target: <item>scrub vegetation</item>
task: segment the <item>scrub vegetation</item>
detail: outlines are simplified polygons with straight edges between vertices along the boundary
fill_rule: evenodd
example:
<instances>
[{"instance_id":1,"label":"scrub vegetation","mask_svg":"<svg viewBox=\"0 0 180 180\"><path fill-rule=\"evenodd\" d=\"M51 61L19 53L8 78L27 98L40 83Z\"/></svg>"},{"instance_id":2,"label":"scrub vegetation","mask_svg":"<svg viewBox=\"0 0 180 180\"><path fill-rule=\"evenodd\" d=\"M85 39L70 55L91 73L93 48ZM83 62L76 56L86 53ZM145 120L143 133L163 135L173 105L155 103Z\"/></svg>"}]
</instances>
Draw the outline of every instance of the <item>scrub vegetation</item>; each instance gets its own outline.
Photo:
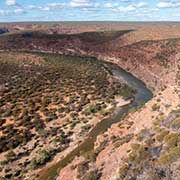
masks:
<instances>
[{"instance_id":1,"label":"scrub vegetation","mask_svg":"<svg viewBox=\"0 0 180 180\"><path fill-rule=\"evenodd\" d=\"M36 54L20 53L0 53L0 118L0 131L1 175L5 178L11 178L16 179L23 178L27 172L42 166L52 159L56 154L62 152L71 146L70 144L79 140L78 136L85 137L96 123L112 113L115 106L115 98L120 96L127 98L132 95L133 90L112 76L103 63L93 58L85 58L40 53ZM94 172L89 172L86 179L95 176Z\"/></svg>"}]
</instances>

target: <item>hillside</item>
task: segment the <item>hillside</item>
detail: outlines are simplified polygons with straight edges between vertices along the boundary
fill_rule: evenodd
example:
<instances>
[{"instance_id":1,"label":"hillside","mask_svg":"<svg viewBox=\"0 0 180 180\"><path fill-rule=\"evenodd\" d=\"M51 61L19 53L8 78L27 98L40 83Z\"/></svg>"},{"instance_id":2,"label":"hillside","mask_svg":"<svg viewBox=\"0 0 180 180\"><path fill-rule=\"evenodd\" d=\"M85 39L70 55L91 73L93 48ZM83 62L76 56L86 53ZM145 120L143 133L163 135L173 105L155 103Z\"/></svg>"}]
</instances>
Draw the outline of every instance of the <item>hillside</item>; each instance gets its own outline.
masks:
<instances>
[{"instance_id":1,"label":"hillside","mask_svg":"<svg viewBox=\"0 0 180 180\"><path fill-rule=\"evenodd\" d=\"M0 108L1 112L0 121L1 125L0 138L1 176L7 178L35 180L54 165L54 163L58 162L70 152L87 137L92 128L105 118L111 116L118 102L127 103L127 99L135 93L124 81L117 80L99 60L114 63L142 80L153 93L153 99L135 109L130 109L128 115L119 122L112 125L108 130L97 137L93 150L89 152L80 154L70 161L58 174L57 180L93 180L97 179L104 180L130 180L134 179L141 180L170 180L178 180L180 173L180 141L179 137L180 119L180 35L179 24L160 24L156 26L150 23L145 25L139 24L125 24L121 26L113 23L111 31L108 24L90 25L80 25L81 29L76 26L60 24L45 25L38 24L36 29L26 30L27 25L22 25L25 29L0 36L0 76ZM62 32L60 26L67 30ZM22 166L26 166L22 172ZM52 33L53 29L58 31Z\"/></svg>"},{"instance_id":2,"label":"hillside","mask_svg":"<svg viewBox=\"0 0 180 180\"><path fill-rule=\"evenodd\" d=\"M154 87L163 88L170 80L166 75L172 69L167 67L170 66L174 67L175 64L172 59L176 56L180 49L180 39L176 38L156 40L143 40L146 39L151 39L153 35L155 37L152 39L157 39L161 37L159 31L154 32L151 28L152 33L142 33L146 30L127 30L111 32L107 31L103 32L88 32L77 34L49 34L41 32L25 32L16 34L12 34L0 37L0 48L6 50L17 51L32 51L51 52L55 53L88 56L94 56L104 60L110 61L119 65L123 68L131 72L138 77L144 81L152 90ZM165 29L164 34L162 31L162 37L167 35L168 29ZM175 37L179 34L175 33L170 36Z\"/></svg>"},{"instance_id":3,"label":"hillside","mask_svg":"<svg viewBox=\"0 0 180 180\"><path fill-rule=\"evenodd\" d=\"M123 83L118 80L104 67L102 63L93 58L87 58L85 62L81 57L75 57L50 54L13 53L0 52L0 57L0 139L0 178L11 179L33 179L33 172L38 168L43 166L59 153L61 155L69 151L79 144L88 134L91 129L99 122L105 118L111 115L118 101L129 98L133 95L133 90Z\"/></svg>"}]
</instances>

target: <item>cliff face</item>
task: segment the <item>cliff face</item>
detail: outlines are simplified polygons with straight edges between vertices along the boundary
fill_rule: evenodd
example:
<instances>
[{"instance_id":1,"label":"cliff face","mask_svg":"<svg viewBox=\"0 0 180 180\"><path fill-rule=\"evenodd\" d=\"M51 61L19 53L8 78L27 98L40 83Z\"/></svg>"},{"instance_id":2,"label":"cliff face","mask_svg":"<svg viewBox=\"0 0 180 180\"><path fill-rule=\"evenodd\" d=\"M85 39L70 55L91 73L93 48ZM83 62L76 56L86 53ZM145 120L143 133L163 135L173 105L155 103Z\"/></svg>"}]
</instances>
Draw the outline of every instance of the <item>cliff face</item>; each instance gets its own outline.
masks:
<instances>
[{"instance_id":1,"label":"cliff face","mask_svg":"<svg viewBox=\"0 0 180 180\"><path fill-rule=\"evenodd\" d=\"M49 34L45 31L41 32L24 32L17 34L13 34L0 37L0 50L49 52L76 55L94 56L100 59L115 63L134 74L142 80L154 91L155 97L142 108L135 112L130 113L124 120L114 125L106 132L98 137L93 152L85 157L78 157L61 171L58 180L86 179L90 178L97 179L101 176L101 180L134 179L177 179L180 173L179 168L180 164L179 157L180 142L179 138L179 119L180 115L179 104L180 90L179 92L180 78L180 67L179 63L180 57L180 32L178 28L171 28L169 27L165 29L161 28L143 29L131 31L89 32L78 34Z\"/></svg>"},{"instance_id":2,"label":"cliff face","mask_svg":"<svg viewBox=\"0 0 180 180\"><path fill-rule=\"evenodd\" d=\"M145 33L145 30L124 30L122 31L92 32L88 32L77 34L50 34L39 32L23 32L23 33L7 35L0 38L0 49L9 50L13 50L50 52L56 53L76 55L83 55L94 56L101 59L115 63L119 65L123 68L131 72L145 82L152 90L162 88L170 81L174 81L165 75L168 73L174 72L174 69L177 64L175 60L176 56L180 49L180 38L175 38L160 40L157 39L164 36L161 35L161 37L157 31L154 32L154 40L149 40L153 35L153 30L150 34ZM167 30L163 32L167 35ZM177 37L177 31L174 36ZM142 37L139 35L142 34Z\"/></svg>"},{"instance_id":3,"label":"cliff face","mask_svg":"<svg viewBox=\"0 0 180 180\"><path fill-rule=\"evenodd\" d=\"M0 35L3 34L7 33L8 32L10 31L6 28L0 28Z\"/></svg>"}]
</instances>

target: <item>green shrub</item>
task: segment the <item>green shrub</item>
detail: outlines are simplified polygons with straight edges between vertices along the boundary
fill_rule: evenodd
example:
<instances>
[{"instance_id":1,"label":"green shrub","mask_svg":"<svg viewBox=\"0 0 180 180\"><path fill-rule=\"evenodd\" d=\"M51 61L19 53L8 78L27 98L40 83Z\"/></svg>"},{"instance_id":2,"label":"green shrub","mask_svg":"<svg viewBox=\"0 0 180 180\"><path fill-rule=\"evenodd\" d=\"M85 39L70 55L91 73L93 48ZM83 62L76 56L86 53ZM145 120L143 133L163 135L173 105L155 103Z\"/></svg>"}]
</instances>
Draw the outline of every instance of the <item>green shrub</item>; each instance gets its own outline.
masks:
<instances>
[{"instance_id":1,"label":"green shrub","mask_svg":"<svg viewBox=\"0 0 180 180\"><path fill-rule=\"evenodd\" d=\"M180 127L180 118L178 118L172 121L174 122L171 123L171 127L174 129L178 130Z\"/></svg>"},{"instance_id":2,"label":"green shrub","mask_svg":"<svg viewBox=\"0 0 180 180\"><path fill-rule=\"evenodd\" d=\"M99 180L100 176L99 172L97 171L99 170L92 170L87 173L85 175L81 180Z\"/></svg>"},{"instance_id":3,"label":"green shrub","mask_svg":"<svg viewBox=\"0 0 180 180\"><path fill-rule=\"evenodd\" d=\"M144 145L140 145L138 149L134 150L129 154L128 159L129 162L136 166L137 165L143 162L148 158L149 158L150 154L148 147Z\"/></svg>"},{"instance_id":4,"label":"green shrub","mask_svg":"<svg viewBox=\"0 0 180 180\"><path fill-rule=\"evenodd\" d=\"M153 121L153 125L156 126L160 126L164 119L164 116L162 115L160 115Z\"/></svg>"},{"instance_id":5,"label":"green shrub","mask_svg":"<svg viewBox=\"0 0 180 180\"><path fill-rule=\"evenodd\" d=\"M152 107L153 112L154 111L158 111L160 109L160 105L156 104L155 103Z\"/></svg>"},{"instance_id":6,"label":"green shrub","mask_svg":"<svg viewBox=\"0 0 180 180\"><path fill-rule=\"evenodd\" d=\"M39 153L39 157L37 158L33 158L30 163L29 166L30 169L34 169L41 165L43 165L47 163L51 158L53 154L53 151L51 150L40 150Z\"/></svg>"},{"instance_id":7,"label":"green shrub","mask_svg":"<svg viewBox=\"0 0 180 180\"><path fill-rule=\"evenodd\" d=\"M165 139L163 138L169 134L169 131L164 129L164 130L161 131L163 132L158 133L156 136L157 141L161 142Z\"/></svg>"},{"instance_id":8,"label":"green shrub","mask_svg":"<svg viewBox=\"0 0 180 180\"><path fill-rule=\"evenodd\" d=\"M164 177L164 176L156 172L157 171L150 170L148 173L150 179L153 180L159 180Z\"/></svg>"},{"instance_id":9,"label":"green shrub","mask_svg":"<svg viewBox=\"0 0 180 180\"><path fill-rule=\"evenodd\" d=\"M137 139L138 141L142 141L150 137L151 134L149 130L145 128L146 129L142 129L137 135Z\"/></svg>"},{"instance_id":10,"label":"green shrub","mask_svg":"<svg viewBox=\"0 0 180 180\"><path fill-rule=\"evenodd\" d=\"M9 163L8 162L7 160L3 160L5 161L1 161L0 164L3 166Z\"/></svg>"},{"instance_id":11,"label":"green shrub","mask_svg":"<svg viewBox=\"0 0 180 180\"><path fill-rule=\"evenodd\" d=\"M2 126L5 122L7 120L3 119L0 118L0 126Z\"/></svg>"},{"instance_id":12,"label":"green shrub","mask_svg":"<svg viewBox=\"0 0 180 180\"><path fill-rule=\"evenodd\" d=\"M8 161L15 157L17 155L14 153L15 152L11 150L9 151L8 152L5 156Z\"/></svg>"},{"instance_id":13,"label":"green shrub","mask_svg":"<svg viewBox=\"0 0 180 180\"><path fill-rule=\"evenodd\" d=\"M87 161L83 161L85 162L81 162L81 163L77 165L78 177L79 178L81 178L83 175L84 177L84 175L88 170L89 166Z\"/></svg>"},{"instance_id":14,"label":"green shrub","mask_svg":"<svg viewBox=\"0 0 180 180\"><path fill-rule=\"evenodd\" d=\"M29 165L29 169L34 169L38 167L38 163L36 159L34 158L33 158L30 163Z\"/></svg>"},{"instance_id":15,"label":"green shrub","mask_svg":"<svg viewBox=\"0 0 180 180\"><path fill-rule=\"evenodd\" d=\"M26 121L30 121L31 120L31 116L27 116L27 115L23 117L23 120Z\"/></svg>"},{"instance_id":16,"label":"green shrub","mask_svg":"<svg viewBox=\"0 0 180 180\"><path fill-rule=\"evenodd\" d=\"M131 143L131 148L136 151L137 150L140 148L140 144L134 143L132 145Z\"/></svg>"},{"instance_id":17,"label":"green shrub","mask_svg":"<svg viewBox=\"0 0 180 180\"><path fill-rule=\"evenodd\" d=\"M164 142L165 142L167 147L170 148L177 146L180 140L179 135L178 133L171 133L167 134L164 138Z\"/></svg>"},{"instance_id":18,"label":"green shrub","mask_svg":"<svg viewBox=\"0 0 180 180\"><path fill-rule=\"evenodd\" d=\"M96 113L101 110L101 105L99 104L95 104L97 105L91 105L89 108L85 109L84 113L86 114L84 115L89 115L95 113Z\"/></svg>"},{"instance_id":19,"label":"green shrub","mask_svg":"<svg viewBox=\"0 0 180 180\"><path fill-rule=\"evenodd\" d=\"M119 173L118 171L119 176L121 179L125 179L125 178L128 173L128 169L129 169L128 165L124 164L126 165L124 165L119 168Z\"/></svg>"},{"instance_id":20,"label":"green shrub","mask_svg":"<svg viewBox=\"0 0 180 180\"><path fill-rule=\"evenodd\" d=\"M133 135L134 134L129 134L121 138L116 139L114 145L115 148L117 148L125 143L127 143L132 139Z\"/></svg>"},{"instance_id":21,"label":"green shrub","mask_svg":"<svg viewBox=\"0 0 180 180\"><path fill-rule=\"evenodd\" d=\"M166 153L161 155L158 160L158 163L161 165L166 165L170 164L180 158L180 146L175 147L171 148L169 152Z\"/></svg>"}]
</instances>

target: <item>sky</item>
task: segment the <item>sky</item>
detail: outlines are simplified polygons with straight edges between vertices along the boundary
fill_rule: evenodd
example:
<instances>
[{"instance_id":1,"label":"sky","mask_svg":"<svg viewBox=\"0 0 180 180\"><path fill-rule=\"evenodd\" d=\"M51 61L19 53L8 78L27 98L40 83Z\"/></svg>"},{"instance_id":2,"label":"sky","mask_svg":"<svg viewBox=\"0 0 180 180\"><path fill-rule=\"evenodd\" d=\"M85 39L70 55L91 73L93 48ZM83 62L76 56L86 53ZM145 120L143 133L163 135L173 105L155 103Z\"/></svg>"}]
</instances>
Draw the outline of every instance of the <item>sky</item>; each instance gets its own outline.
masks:
<instances>
[{"instance_id":1,"label":"sky","mask_svg":"<svg viewBox=\"0 0 180 180\"><path fill-rule=\"evenodd\" d=\"M29 21L180 21L180 0L0 0L0 22L6 22Z\"/></svg>"}]
</instances>

